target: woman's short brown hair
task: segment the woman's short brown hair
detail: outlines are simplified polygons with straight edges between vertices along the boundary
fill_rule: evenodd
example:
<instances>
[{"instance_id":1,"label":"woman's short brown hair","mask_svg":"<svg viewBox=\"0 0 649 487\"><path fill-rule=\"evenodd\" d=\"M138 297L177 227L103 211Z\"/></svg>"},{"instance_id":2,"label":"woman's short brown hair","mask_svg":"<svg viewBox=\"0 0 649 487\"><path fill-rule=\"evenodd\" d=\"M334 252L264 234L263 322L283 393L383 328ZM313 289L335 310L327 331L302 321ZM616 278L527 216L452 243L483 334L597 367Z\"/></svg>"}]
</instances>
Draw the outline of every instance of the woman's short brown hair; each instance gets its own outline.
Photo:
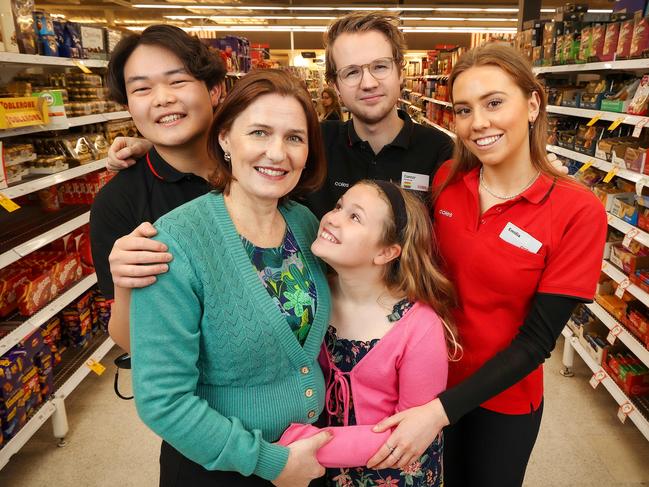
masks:
<instances>
[{"instance_id":1,"label":"woman's short brown hair","mask_svg":"<svg viewBox=\"0 0 649 487\"><path fill-rule=\"evenodd\" d=\"M127 105L127 95L124 76L124 68L128 60L137 47L141 45L154 45L168 50L179 58L188 72L196 79L204 82L209 90L224 81L226 73L226 68L221 58L198 38L191 36L180 28L170 25L159 24L147 27L141 34L132 34L125 37L120 40L111 56L108 67L107 82L111 99L121 104Z\"/></svg>"},{"instance_id":2,"label":"woman's short brown hair","mask_svg":"<svg viewBox=\"0 0 649 487\"><path fill-rule=\"evenodd\" d=\"M402 68L404 60L404 52L406 48L406 44L404 36L399 27L399 19L394 15L381 12L355 12L340 17L331 24L324 35L325 55L325 77L328 83L335 82L337 67L333 59L332 51L334 43L339 36L346 33L360 33L372 31L376 31L381 33L386 36L391 45L392 51L392 56L399 70Z\"/></svg>"},{"instance_id":3,"label":"woman's short brown hair","mask_svg":"<svg viewBox=\"0 0 649 487\"><path fill-rule=\"evenodd\" d=\"M327 167L319 121L310 96L299 79L285 71L274 69L254 70L237 81L222 103L217 109L209 132L208 149L217 164L217 169L209 180L216 190L227 192L234 177L230 165L224 158L224 152L219 142L219 134L230 130L236 118L261 96L272 94L294 98L302 106L307 120L308 154L305 167L296 186L286 197L302 194L318 189L323 183L326 176Z\"/></svg>"}]
</instances>

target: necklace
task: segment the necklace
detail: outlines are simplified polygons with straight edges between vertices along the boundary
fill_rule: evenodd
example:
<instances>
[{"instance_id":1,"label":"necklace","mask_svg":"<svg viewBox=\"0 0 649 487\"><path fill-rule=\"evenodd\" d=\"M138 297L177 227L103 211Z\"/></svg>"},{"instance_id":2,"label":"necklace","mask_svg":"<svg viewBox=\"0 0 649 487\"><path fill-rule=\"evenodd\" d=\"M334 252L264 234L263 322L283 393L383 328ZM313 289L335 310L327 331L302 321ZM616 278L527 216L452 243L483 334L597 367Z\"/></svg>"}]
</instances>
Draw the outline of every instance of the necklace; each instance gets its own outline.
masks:
<instances>
[{"instance_id":1,"label":"necklace","mask_svg":"<svg viewBox=\"0 0 649 487\"><path fill-rule=\"evenodd\" d=\"M498 199L503 200L510 200L515 198L527 190L536 180L540 175L540 171L538 171L522 189L516 193L512 195L506 196L499 195L493 192L485 185L484 181L483 172L484 166L482 166L480 170L479 179L480 186L492 196Z\"/></svg>"}]
</instances>

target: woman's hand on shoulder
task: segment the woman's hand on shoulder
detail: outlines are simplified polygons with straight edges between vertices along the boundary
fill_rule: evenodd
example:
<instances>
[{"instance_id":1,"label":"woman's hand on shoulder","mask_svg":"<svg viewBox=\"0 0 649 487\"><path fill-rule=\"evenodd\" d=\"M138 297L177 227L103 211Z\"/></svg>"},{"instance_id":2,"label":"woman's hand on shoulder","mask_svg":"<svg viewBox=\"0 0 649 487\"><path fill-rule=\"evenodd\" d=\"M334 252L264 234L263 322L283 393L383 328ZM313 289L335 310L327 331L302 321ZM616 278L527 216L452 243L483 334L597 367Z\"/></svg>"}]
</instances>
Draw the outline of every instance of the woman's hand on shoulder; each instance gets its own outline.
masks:
<instances>
[{"instance_id":1,"label":"woman's hand on shoulder","mask_svg":"<svg viewBox=\"0 0 649 487\"><path fill-rule=\"evenodd\" d=\"M368 462L367 467L373 469L396 468L404 468L420 458L423 453L435 439L443 427L450 424L440 400L436 399L426 404L403 411L383 420L374 427L374 432L382 432L394 427L393 432L386 442Z\"/></svg>"},{"instance_id":2,"label":"woman's hand on shoulder","mask_svg":"<svg viewBox=\"0 0 649 487\"><path fill-rule=\"evenodd\" d=\"M557 171L562 174L568 175L569 173L568 167L564 166L562 162L554 153L548 152L547 155L547 159L554 168Z\"/></svg>"},{"instance_id":3,"label":"woman's hand on shoulder","mask_svg":"<svg viewBox=\"0 0 649 487\"><path fill-rule=\"evenodd\" d=\"M289 451L289 457L286 465L278 477L271 482L278 487L307 487L311 481L324 475L325 469L318 462L316 458L317 449L319 449L331 440L332 434L326 430L308 438L296 441L288 445Z\"/></svg>"},{"instance_id":4,"label":"woman's hand on shoulder","mask_svg":"<svg viewBox=\"0 0 649 487\"><path fill-rule=\"evenodd\" d=\"M129 167L135 164L137 158L144 156L152 147L152 143L145 139L119 136L115 138L109 149L107 159L107 169L111 171L116 172Z\"/></svg>"}]
</instances>

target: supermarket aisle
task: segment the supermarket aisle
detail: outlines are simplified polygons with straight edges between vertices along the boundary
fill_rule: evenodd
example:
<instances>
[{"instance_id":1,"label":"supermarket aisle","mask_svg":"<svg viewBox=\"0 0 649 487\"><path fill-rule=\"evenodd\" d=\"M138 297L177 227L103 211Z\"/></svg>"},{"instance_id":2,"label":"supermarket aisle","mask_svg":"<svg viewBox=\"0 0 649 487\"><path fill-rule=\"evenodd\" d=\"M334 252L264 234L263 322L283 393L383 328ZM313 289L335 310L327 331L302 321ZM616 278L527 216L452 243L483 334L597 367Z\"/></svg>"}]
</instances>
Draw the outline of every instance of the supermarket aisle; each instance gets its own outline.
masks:
<instances>
[{"instance_id":1,"label":"supermarket aisle","mask_svg":"<svg viewBox=\"0 0 649 487\"><path fill-rule=\"evenodd\" d=\"M59 487L145 487L157 485L157 460L159 440L139 422L132 402L117 400L112 391L113 372L112 359L119 353L114 349L103 362L109 369L100 377L89 377L73 394L67 402L70 424L68 444L65 448L56 448L49 423L22 449L0 473L0 485L15 487L38 487L52 485ZM649 486L649 444L632 424L621 425L617 418L614 402L603 388L593 391L588 384L589 372L577 356L575 363L575 378L567 379L559 375L563 339L546 367L546 382L547 398L544 421L524 487L632 487Z\"/></svg>"}]
</instances>

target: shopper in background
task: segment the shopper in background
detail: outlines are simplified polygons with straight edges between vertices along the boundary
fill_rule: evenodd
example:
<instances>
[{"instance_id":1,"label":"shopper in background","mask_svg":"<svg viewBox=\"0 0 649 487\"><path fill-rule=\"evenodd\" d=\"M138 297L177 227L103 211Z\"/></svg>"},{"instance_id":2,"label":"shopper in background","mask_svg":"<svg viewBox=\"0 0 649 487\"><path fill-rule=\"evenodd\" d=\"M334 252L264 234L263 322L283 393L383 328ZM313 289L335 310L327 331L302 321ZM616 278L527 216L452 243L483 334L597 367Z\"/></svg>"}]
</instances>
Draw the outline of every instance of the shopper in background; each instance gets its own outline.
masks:
<instances>
[{"instance_id":1,"label":"shopper in background","mask_svg":"<svg viewBox=\"0 0 649 487\"><path fill-rule=\"evenodd\" d=\"M454 160L444 165L435 178L434 219L447 274L458 290L459 306L454 316L465 352L460 361L450 363L449 388L429 404L396 415L380 424L378 430L398 426L370 465L380 468L396 465L404 467L421 453L444 426L451 424L445 430L445 486L514 487L522 484L528 460L538 433L543 407L543 363L554 347L557 338L577 303L592 301L599 275L607 225L604 207L590 191L558 172L547 160L545 150L547 124L545 93L524 56L504 44L489 44L466 53L455 66L449 80L458 138Z\"/></svg>"},{"instance_id":2,"label":"shopper in background","mask_svg":"<svg viewBox=\"0 0 649 487\"><path fill-rule=\"evenodd\" d=\"M281 71L259 70L240 79L216 112L208 143L217 170L211 179L215 190L172 211L157 220L155 241L163 243L175 258L154 285L132 291L131 302L131 336L134 394L140 418L163 439L160 462L161 486L269 485L302 487L325 473L315 458L316 450L330 439L327 432L283 446L274 443L291 422L315 422L324 404L324 378L316 361L329 319L329 291L323 270L309 249L319 230L317 220L306 208L287 199L320 186L326 169L317 115L307 92L293 76Z\"/></svg>"},{"instance_id":3,"label":"shopper in background","mask_svg":"<svg viewBox=\"0 0 649 487\"><path fill-rule=\"evenodd\" d=\"M162 244L144 238L153 234L139 225L143 222L152 222L169 211L209 191L208 175L217 167L207 151L207 138L213 114L221 93L220 86L225 77L225 66L199 39L190 36L181 29L170 25L156 25L120 41L111 58L108 69L108 83L112 99L126 105L138 130L151 144L142 144L141 162L120 173L100 191L92 206L90 221L93 259L101 291L109 299L115 299L108 331L117 344L128 351L128 332L130 285L128 278L112 282L108 257L115 242L134 243L143 251L137 258L148 263L147 273L166 270L168 258L159 252L166 249ZM122 239L131 233L133 240ZM149 284L156 279L148 277Z\"/></svg>"},{"instance_id":4,"label":"shopper in background","mask_svg":"<svg viewBox=\"0 0 649 487\"><path fill-rule=\"evenodd\" d=\"M321 107L320 120L337 121L342 120L342 110L335 90L330 87L325 87L321 93L320 103Z\"/></svg>"},{"instance_id":5,"label":"shopper in background","mask_svg":"<svg viewBox=\"0 0 649 487\"><path fill-rule=\"evenodd\" d=\"M327 419L334 438L317 452L317 459L327 468L327 483L332 486L340 485L438 487L442 485L442 438L435 439L422 455L402 472L396 469L372 470L363 467L382 445L390 432L379 435L372 432L371 427L387 416L411 407L426 404L446 388L448 367L447 344L453 358L460 353L450 317L453 300L452 285L436 266L432 228L427 208L417 197L392 183L381 181L361 181L348 190L332 210L323 217L312 251L337 272L331 280L332 304L331 321L320 358L327 381ZM310 425L292 425L279 440L283 443L316 434L320 430Z\"/></svg>"}]
</instances>

